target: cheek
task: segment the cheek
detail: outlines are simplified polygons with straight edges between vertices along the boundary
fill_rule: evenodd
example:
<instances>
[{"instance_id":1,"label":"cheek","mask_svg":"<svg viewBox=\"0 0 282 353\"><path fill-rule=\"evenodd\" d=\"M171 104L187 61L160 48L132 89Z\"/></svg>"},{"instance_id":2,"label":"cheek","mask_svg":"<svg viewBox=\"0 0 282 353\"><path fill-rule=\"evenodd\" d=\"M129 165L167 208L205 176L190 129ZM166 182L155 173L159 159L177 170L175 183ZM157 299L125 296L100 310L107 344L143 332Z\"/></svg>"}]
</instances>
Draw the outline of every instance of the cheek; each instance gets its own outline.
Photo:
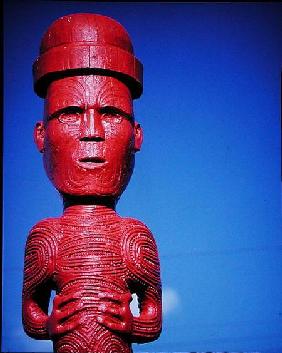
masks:
<instances>
[{"instance_id":1,"label":"cheek","mask_svg":"<svg viewBox=\"0 0 282 353\"><path fill-rule=\"evenodd\" d=\"M109 152L113 154L117 158L124 158L125 155L133 151L134 144L134 140L133 129L130 123L126 121L122 123L117 126L112 126L110 125L105 127L106 136L106 140L109 150Z\"/></svg>"},{"instance_id":2,"label":"cheek","mask_svg":"<svg viewBox=\"0 0 282 353\"><path fill-rule=\"evenodd\" d=\"M63 124L60 123L56 120L51 120L48 124L45 131L46 131L46 135L51 141L59 143L62 139L65 140L77 137L79 133L79 126L75 125L71 125Z\"/></svg>"},{"instance_id":3,"label":"cheek","mask_svg":"<svg viewBox=\"0 0 282 353\"><path fill-rule=\"evenodd\" d=\"M76 133L75 131L71 131L65 127L57 126L54 127L50 124L46 130L45 143L45 151L43 156L45 169L50 178L54 173L58 173L61 169L60 167L68 165L73 154L75 147L75 139Z\"/></svg>"},{"instance_id":4,"label":"cheek","mask_svg":"<svg viewBox=\"0 0 282 353\"><path fill-rule=\"evenodd\" d=\"M74 141L77 137L78 133L77 129L74 128L70 129L69 127L61 125L53 124L50 124L53 122L51 122L47 129L46 128L45 145L45 149L48 154L56 153L59 151L63 153L66 153L74 148Z\"/></svg>"}]
</instances>

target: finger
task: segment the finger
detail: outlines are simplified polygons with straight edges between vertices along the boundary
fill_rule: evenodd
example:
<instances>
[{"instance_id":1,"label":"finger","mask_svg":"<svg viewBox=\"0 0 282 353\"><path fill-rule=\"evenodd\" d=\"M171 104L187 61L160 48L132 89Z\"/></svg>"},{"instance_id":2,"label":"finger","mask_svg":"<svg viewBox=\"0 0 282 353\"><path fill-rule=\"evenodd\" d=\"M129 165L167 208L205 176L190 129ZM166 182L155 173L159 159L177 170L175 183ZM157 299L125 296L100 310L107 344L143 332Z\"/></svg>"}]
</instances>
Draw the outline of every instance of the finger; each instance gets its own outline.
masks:
<instances>
[{"instance_id":1,"label":"finger","mask_svg":"<svg viewBox=\"0 0 282 353\"><path fill-rule=\"evenodd\" d=\"M83 309L84 305L82 302L79 302L68 306L68 309L66 309L57 313L58 322L61 323L67 320L77 313L81 311Z\"/></svg>"},{"instance_id":2,"label":"finger","mask_svg":"<svg viewBox=\"0 0 282 353\"><path fill-rule=\"evenodd\" d=\"M53 301L53 305L56 309L60 309L64 306L70 302L72 302L82 298L82 292L75 292L69 295L59 295L61 294L56 295Z\"/></svg>"},{"instance_id":3,"label":"finger","mask_svg":"<svg viewBox=\"0 0 282 353\"><path fill-rule=\"evenodd\" d=\"M52 336L57 336L65 334L72 331L78 327L82 322L81 320L77 320L75 321L74 321L63 324L57 326L55 331L54 331Z\"/></svg>"},{"instance_id":4,"label":"finger","mask_svg":"<svg viewBox=\"0 0 282 353\"><path fill-rule=\"evenodd\" d=\"M120 306L115 304L109 303L103 303L98 306L98 311L99 309L102 313L111 315L112 316L120 317L121 315L121 313Z\"/></svg>"},{"instance_id":5,"label":"finger","mask_svg":"<svg viewBox=\"0 0 282 353\"><path fill-rule=\"evenodd\" d=\"M126 302L128 303L132 301L132 297L130 292L122 293L123 294L119 293L105 292L101 292L97 294L100 299L107 299L116 302L120 303L121 302Z\"/></svg>"},{"instance_id":6,"label":"finger","mask_svg":"<svg viewBox=\"0 0 282 353\"><path fill-rule=\"evenodd\" d=\"M109 317L100 315L97 317L97 321L101 324L107 328L111 330L116 331L123 333L129 333L131 330L132 329L123 322L119 322Z\"/></svg>"}]
</instances>

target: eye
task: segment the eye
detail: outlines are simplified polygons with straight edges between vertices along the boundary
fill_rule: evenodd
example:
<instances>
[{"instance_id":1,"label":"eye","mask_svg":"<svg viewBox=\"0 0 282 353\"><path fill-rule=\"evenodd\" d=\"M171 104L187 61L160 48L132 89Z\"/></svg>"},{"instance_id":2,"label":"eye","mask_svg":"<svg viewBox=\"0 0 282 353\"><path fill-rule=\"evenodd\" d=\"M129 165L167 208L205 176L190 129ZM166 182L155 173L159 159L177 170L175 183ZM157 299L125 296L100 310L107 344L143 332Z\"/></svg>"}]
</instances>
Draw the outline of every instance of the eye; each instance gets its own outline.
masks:
<instances>
[{"instance_id":1,"label":"eye","mask_svg":"<svg viewBox=\"0 0 282 353\"><path fill-rule=\"evenodd\" d=\"M103 107L100 109L100 113L102 114L104 120L107 121L114 123L121 123L124 118L132 123L133 123L134 119L134 117L121 109L116 107L110 106L105 106L107 107Z\"/></svg>"},{"instance_id":2,"label":"eye","mask_svg":"<svg viewBox=\"0 0 282 353\"><path fill-rule=\"evenodd\" d=\"M72 125L79 124L81 120L81 118L83 111L80 107L74 106L70 106L65 108L64 108L59 111L57 117L60 122L66 124Z\"/></svg>"},{"instance_id":3,"label":"eye","mask_svg":"<svg viewBox=\"0 0 282 353\"><path fill-rule=\"evenodd\" d=\"M114 107L104 107L102 108L101 108L100 112L102 115L104 121L106 121L114 123L119 123L121 122L123 118L121 113L120 110Z\"/></svg>"}]
</instances>

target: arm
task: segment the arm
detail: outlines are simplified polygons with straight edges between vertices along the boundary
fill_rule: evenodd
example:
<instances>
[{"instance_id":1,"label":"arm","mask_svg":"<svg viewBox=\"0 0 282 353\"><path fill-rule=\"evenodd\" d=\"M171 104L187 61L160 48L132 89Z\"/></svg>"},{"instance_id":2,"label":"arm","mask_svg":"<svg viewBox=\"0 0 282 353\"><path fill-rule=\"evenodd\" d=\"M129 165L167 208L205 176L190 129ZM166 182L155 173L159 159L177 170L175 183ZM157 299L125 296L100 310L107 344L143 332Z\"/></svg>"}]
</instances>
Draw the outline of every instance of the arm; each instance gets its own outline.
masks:
<instances>
[{"instance_id":1,"label":"arm","mask_svg":"<svg viewBox=\"0 0 282 353\"><path fill-rule=\"evenodd\" d=\"M132 342L141 343L149 342L157 339L161 333L162 323L161 291L161 286L157 289L150 286L146 288L135 290L138 297L140 312L140 317L133 317L132 333L131 336Z\"/></svg>"},{"instance_id":2,"label":"arm","mask_svg":"<svg viewBox=\"0 0 282 353\"><path fill-rule=\"evenodd\" d=\"M24 277L22 297L22 319L25 332L30 336L37 339L49 339L49 335L47 330L48 310L49 301L52 288L51 283L51 279L54 271L55 259L56 245L52 236L53 229L50 226L49 221L45 220L33 227L28 237L25 250Z\"/></svg>"},{"instance_id":3,"label":"arm","mask_svg":"<svg viewBox=\"0 0 282 353\"><path fill-rule=\"evenodd\" d=\"M97 321L114 332L126 335L131 342L142 343L153 341L159 337L161 330L161 289L155 292L153 288L148 286L146 290L138 288L134 290L132 286L130 290L138 295L140 311L140 317L133 317L130 308L130 303L132 299L130 292L122 293L124 294L108 292L99 293L99 298L101 298L102 302L99 307L100 313L97 318Z\"/></svg>"},{"instance_id":4,"label":"arm","mask_svg":"<svg viewBox=\"0 0 282 353\"><path fill-rule=\"evenodd\" d=\"M140 222L131 219L123 244L123 253L126 259L126 263L129 270L129 287L131 291L136 293L138 297L140 313L140 317L133 317L131 338L132 342L142 343L152 341L158 338L161 332L162 324L162 301L161 297L162 293L161 289L160 268L157 249L155 241L151 233L147 227Z\"/></svg>"}]
</instances>

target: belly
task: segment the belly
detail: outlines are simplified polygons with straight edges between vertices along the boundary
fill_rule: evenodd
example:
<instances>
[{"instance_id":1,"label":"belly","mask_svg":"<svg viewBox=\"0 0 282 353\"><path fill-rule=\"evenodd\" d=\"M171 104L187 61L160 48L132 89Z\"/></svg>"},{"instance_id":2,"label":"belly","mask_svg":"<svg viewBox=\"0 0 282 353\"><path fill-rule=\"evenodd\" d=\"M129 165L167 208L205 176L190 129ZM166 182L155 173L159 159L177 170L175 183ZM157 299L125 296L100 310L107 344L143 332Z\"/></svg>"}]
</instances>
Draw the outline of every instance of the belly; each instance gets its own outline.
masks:
<instances>
[{"instance_id":1,"label":"belly","mask_svg":"<svg viewBox=\"0 0 282 353\"><path fill-rule=\"evenodd\" d=\"M71 332L59 338L54 344L54 351L58 353L128 353L132 352L131 345L120 336L110 331L97 322L97 315L100 314L99 307L103 300L98 297L99 292L124 293L128 291L127 285L125 280L126 276L125 268L120 256L116 254L109 254L109 251L104 252L100 250L98 255L96 250L79 251L73 251L71 257L66 254L60 260L57 270L56 280L57 292L61 295L68 295L73 296L79 293L79 297L84 303L82 310L75 314L77 320L81 322L79 326Z\"/></svg>"},{"instance_id":2,"label":"belly","mask_svg":"<svg viewBox=\"0 0 282 353\"><path fill-rule=\"evenodd\" d=\"M54 341L54 352L57 353L125 353L132 353L131 344L125 341L122 337L117 335L110 331L100 326L89 323L88 329L78 329Z\"/></svg>"}]
</instances>

